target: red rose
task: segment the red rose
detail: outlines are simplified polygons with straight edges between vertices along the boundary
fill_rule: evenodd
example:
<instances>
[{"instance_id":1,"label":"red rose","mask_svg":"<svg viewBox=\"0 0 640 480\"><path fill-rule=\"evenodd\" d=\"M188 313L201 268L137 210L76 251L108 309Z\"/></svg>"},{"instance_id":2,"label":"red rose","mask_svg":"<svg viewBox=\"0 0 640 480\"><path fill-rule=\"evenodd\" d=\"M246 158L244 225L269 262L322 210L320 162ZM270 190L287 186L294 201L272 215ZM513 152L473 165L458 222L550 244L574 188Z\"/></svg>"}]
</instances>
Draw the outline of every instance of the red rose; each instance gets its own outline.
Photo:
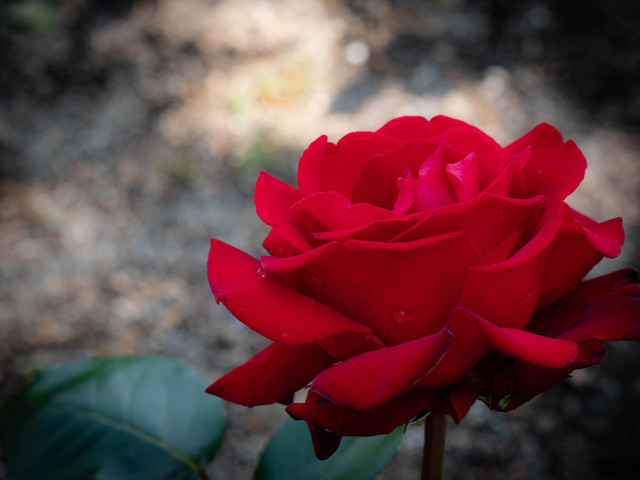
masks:
<instances>
[{"instance_id":1,"label":"red rose","mask_svg":"<svg viewBox=\"0 0 640 480\"><path fill-rule=\"evenodd\" d=\"M209 387L207 392L246 406L283 402L291 416L308 421L318 458L326 458L335 451L342 435L365 436L387 433L426 410L448 413L458 422L478 396L496 410L514 409L576 369L599 363L604 354L603 341L640 339L640 294L634 271L624 270L584 282L583 278L601 258L618 256L624 236L620 218L599 223L571 209L564 200L582 181L587 162L578 147L551 126L543 123L504 149L480 130L460 121L441 116L431 119L404 117L393 120L375 132L352 132L333 145L322 135L304 152L299 165L297 189L261 172L255 191L257 213L272 229L263 244L270 255L258 260L220 241L212 240L207 272L213 293L238 319L274 343ZM311 384L306 403L292 403L294 392Z\"/></svg>"}]
</instances>

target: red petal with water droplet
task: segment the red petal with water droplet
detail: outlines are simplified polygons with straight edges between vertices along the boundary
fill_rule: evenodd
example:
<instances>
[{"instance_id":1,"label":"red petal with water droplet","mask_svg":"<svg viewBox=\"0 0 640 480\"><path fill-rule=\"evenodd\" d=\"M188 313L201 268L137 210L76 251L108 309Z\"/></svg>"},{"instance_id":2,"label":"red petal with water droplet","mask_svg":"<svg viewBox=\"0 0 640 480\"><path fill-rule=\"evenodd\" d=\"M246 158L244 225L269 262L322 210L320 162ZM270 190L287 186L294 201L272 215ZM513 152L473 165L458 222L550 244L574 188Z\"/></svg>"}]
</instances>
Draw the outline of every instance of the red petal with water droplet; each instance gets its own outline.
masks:
<instances>
[{"instance_id":1,"label":"red petal with water droplet","mask_svg":"<svg viewBox=\"0 0 640 480\"><path fill-rule=\"evenodd\" d=\"M291 345L315 343L327 338L346 333L362 336L371 349L381 345L366 326L357 323L343 314L290 288L278 280L277 275L267 275L264 279L255 273L261 268L258 260L235 248L212 238L208 264L208 275L211 288L217 300L222 302L238 319L257 332L272 340Z\"/></svg>"},{"instance_id":2,"label":"red petal with water droplet","mask_svg":"<svg viewBox=\"0 0 640 480\"><path fill-rule=\"evenodd\" d=\"M369 327L388 346L394 345L435 333L444 325L451 309L457 305L464 284L465 272L469 267L482 264L482 259L463 232L454 232L405 243L384 243L349 240L343 243L330 243L304 254L286 259L262 257L263 266L267 271L288 272L295 280L301 291ZM404 310L408 320L404 325L398 325L392 321L394 312ZM317 285L312 279L316 275L324 280L324 285Z\"/></svg>"}]
</instances>

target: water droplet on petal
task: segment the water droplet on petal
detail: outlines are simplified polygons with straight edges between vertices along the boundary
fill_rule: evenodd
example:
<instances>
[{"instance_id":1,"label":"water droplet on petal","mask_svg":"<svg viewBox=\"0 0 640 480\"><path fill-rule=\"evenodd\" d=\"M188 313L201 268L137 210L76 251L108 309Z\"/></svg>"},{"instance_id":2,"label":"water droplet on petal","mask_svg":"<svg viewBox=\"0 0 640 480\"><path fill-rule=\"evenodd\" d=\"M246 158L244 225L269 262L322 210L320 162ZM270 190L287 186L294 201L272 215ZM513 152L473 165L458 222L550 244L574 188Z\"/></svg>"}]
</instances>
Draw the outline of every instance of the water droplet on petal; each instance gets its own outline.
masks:
<instances>
[{"instance_id":1,"label":"water droplet on petal","mask_svg":"<svg viewBox=\"0 0 640 480\"><path fill-rule=\"evenodd\" d=\"M281 338L285 339L289 336L285 333L282 333L281 336Z\"/></svg>"},{"instance_id":2,"label":"water droplet on petal","mask_svg":"<svg viewBox=\"0 0 640 480\"><path fill-rule=\"evenodd\" d=\"M393 322L399 325L403 324L407 322L407 318L404 310L400 310L393 313Z\"/></svg>"},{"instance_id":3,"label":"water droplet on petal","mask_svg":"<svg viewBox=\"0 0 640 480\"><path fill-rule=\"evenodd\" d=\"M312 278L313 282L317 285L319 286L324 284L324 282L318 275L314 275Z\"/></svg>"},{"instance_id":4,"label":"water droplet on petal","mask_svg":"<svg viewBox=\"0 0 640 480\"><path fill-rule=\"evenodd\" d=\"M528 290L527 292L527 296L526 300L529 301L531 301L533 296L533 292L532 290Z\"/></svg>"},{"instance_id":5,"label":"water droplet on petal","mask_svg":"<svg viewBox=\"0 0 640 480\"><path fill-rule=\"evenodd\" d=\"M499 217L500 216L504 215L504 210L503 212L502 210L498 212Z\"/></svg>"},{"instance_id":6,"label":"water droplet on petal","mask_svg":"<svg viewBox=\"0 0 640 480\"><path fill-rule=\"evenodd\" d=\"M262 277L260 278L264 278L268 275L267 274L262 268L258 268L256 272L257 276Z\"/></svg>"}]
</instances>

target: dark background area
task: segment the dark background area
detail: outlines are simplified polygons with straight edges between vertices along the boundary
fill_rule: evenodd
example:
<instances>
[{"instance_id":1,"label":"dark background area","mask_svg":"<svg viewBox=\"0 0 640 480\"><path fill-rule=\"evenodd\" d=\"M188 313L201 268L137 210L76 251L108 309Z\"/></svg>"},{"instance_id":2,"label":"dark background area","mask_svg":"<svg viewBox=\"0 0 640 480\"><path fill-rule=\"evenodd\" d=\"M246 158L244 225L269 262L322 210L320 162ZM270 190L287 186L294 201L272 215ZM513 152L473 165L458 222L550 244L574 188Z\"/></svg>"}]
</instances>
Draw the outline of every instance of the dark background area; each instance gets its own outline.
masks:
<instances>
[{"instance_id":1,"label":"dark background area","mask_svg":"<svg viewBox=\"0 0 640 480\"><path fill-rule=\"evenodd\" d=\"M590 163L586 179L569 203L600 221L622 215L628 238L621 258L598 267L599 274L624 266L638 267L640 138L640 3L633 1L392 1L140 0L25 0L0 2L0 398L15 390L29 369L99 355L154 353L180 357L213 380L256 353L266 343L215 305L204 274L209 237L217 237L257 256L266 230L253 213L252 186L261 168L293 184L297 160L308 143L325 132L334 141L349 131L375 129L394 116L446 114L471 122L505 145L542 121L551 123L580 146ZM602 365L581 372L509 415L493 413L478 403L462 423L449 429L445 479L636 479L640 474L640 349L637 343L612 344ZM285 415L277 405L252 409L231 405L225 446L209 469L212 478L249 479L262 447ZM400 453L380 478L418 478L422 434L410 430Z\"/></svg>"}]
</instances>

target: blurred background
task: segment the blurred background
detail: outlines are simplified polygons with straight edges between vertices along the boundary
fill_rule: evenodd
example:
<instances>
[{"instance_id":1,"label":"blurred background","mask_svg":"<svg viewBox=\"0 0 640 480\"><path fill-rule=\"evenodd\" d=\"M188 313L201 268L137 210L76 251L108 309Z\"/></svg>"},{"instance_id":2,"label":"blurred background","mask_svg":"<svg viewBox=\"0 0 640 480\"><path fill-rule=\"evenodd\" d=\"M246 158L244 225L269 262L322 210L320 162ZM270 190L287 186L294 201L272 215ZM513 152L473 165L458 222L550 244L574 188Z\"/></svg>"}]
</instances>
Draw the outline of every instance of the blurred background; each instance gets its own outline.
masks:
<instances>
[{"instance_id":1,"label":"blurred background","mask_svg":"<svg viewBox=\"0 0 640 480\"><path fill-rule=\"evenodd\" d=\"M597 266L599 274L625 266L640 267L640 3L634 0L591 1L337 0L13 0L0 3L0 399L16 389L28 369L94 356L151 353L179 357L213 380L250 357L267 343L215 304L204 272L210 237L216 237L258 256L267 230L254 213L253 185L261 168L294 185L297 160L306 146L323 133L335 141L350 131L376 129L394 116L446 114L473 123L505 145L544 120L578 143L590 163L584 183L568 202L599 221L622 215L628 239L620 258ZM447 479L634 479L640 476L640 344L612 344L602 365L580 372L509 415L491 412L478 402L461 425L449 428L445 472ZM226 443L208 470L212 479L250 479L262 447L285 416L282 406L247 408L230 405ZM418 478L422 430L410 429L398 456L382 475L383 479Z\"/></svg>"}]
</instances>

